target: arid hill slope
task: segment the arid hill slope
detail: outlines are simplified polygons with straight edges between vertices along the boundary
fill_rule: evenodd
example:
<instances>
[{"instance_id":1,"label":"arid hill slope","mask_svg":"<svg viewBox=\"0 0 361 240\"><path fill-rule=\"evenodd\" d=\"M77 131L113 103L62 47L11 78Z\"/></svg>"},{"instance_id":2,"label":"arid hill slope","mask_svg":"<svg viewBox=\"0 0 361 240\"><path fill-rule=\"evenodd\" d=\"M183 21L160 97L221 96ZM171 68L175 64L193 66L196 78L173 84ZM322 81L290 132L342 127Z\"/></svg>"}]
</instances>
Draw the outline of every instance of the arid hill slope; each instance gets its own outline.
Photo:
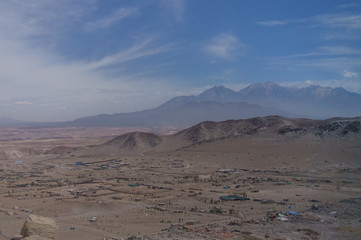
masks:
<instances>
[{"instance_id":1,"label":"arid hill slope","mask_svg":"<svg viewBox=\"0 0 361 240\"><path fill-rule=\"evenodd\" d=\"M228 138L263 137L298 137L306 135L311 135L321 138L343 138L343 137L361 139L361 118L335 118L326 120L294 119L277 116L269 116L267 117L261 117L242 120L231 120L219 122L213 122L209 121L201 123L172 135L166 136L160 136L150 133L134 132L125 134L117 137L103 144L82 149L79 152L90 154L115 153L113 154L126 153L163 152L175 150L203 142L210 142L221 139Z\"/></svg>"},{"instance_id":2,"label":"arid hill slope","mask_svg":"<svg viewBox=\"0 0 361 240\"><path fill-rule=\"evenodd\" d=\"M143 152L151 150L162 142L162 137L159 136L152 133L136 132L132 132L130 133L124 134L117 137L101 145L97 146L98 148L109 149L109 150L116 149L130 153L135 152Z\"/></svg>"}]
</instances>

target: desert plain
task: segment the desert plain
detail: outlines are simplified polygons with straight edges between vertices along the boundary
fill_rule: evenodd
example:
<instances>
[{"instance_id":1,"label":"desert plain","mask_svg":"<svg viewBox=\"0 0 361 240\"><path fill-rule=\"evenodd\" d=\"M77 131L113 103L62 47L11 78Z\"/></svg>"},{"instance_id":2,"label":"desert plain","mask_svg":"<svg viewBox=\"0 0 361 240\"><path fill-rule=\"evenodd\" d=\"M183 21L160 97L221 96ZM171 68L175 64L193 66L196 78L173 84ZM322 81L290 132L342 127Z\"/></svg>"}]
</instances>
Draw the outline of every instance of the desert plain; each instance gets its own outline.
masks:
<instances>
[{"instance_id":1,"label":"desert plain","mask_svg":"<svg viewBox=\"0 0 361 240\"><path fill-rule=\"evenodd\" d=\"M27 216L33 214L54 219L59 227L59 239L255 239L361 239L361 145L360 118L348 119L334 119L322 121L284 118L275 116L242 121L227 121L220 123L206 122L176 133L172 131L158 129L155 136L151 129L119 128L0 128L0 239L10 239L19 233Z\"/></svg>"}]
</instances>

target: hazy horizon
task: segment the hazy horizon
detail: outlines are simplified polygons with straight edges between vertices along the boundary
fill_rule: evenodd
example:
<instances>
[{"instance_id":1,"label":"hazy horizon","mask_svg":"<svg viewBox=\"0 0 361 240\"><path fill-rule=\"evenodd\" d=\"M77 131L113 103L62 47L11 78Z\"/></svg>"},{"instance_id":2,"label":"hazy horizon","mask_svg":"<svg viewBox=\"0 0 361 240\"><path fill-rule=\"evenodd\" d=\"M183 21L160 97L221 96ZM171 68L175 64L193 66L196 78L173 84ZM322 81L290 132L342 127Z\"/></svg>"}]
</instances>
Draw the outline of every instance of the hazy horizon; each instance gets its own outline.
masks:
<instances>
[{"instance_id":1,"label":"hazy horizon","mask_svg":"<svg viewBox=\"0 0 361 240\"><path fill-rule=\"evenodd\" d=\"M78 124L89 124L86 119L90 117L96 121L101 121L95 125L107 126L109 119L114 115L113 121L119 123L115 125L133 126L132 124L126 125L138 118L145 117L146 124L155 127L156 123L148 118L157 114L157 122L161 122L166 125L167 119L176 115L185 116L190 120L194 115L199 115L202 110L198 108L199 104L210 104L214 106L221 106L223 103L223 113L219 113L216 109L212 109L210 113L204 112L202 117L189 125L193 125L203 121L219 121L233 119L245 119L249 118L276 115L293 118L324 119L328 119L336 117L345 117L347 118L360 116L360 109L354 109L354 105L359 103L355 98L355 92L350 91L346 92L342 91L337 93L337 88L324 87L316 85L297 86L285 84L280 84L271 81L267 82L259 82L248 85L239 89L234 89L228 88L222 85L208 87L198 93L179 96L173 97L158 105L137 111L124 112L104 113L100 112L96 114L88 116L80 116L74 119L70 119L63 121L48 121L48 123L62 123L74 121ZM5 117L0 117L0 123L5 124L20 123L46 123L46 121L32 121L22 120ZM234 110L230 110L234 114L221 116L226 110L227 106L242 106L242 109ZM315 102L308 105L302 106L302 96L300 99L300 95L306 94L309 102L313 97ZM343 103L319 106L317 107L319 101L327 102L331 101L335 103L339 100L343 101ZM340 114L340 109L334 109L342 105L343 106L348 105L351 111ZM156 109L161 108L168 108L172 105L171 113L168 109L163 114ZM167 124L174 127L177 125L173 120ZM117 115L125 114L123 120ZM105 116L102 120L95 120L101 116ZM185 113L181 108L183 107L188 108ZM238 110L244 113L238 116L237 113ZM261 91L265 91L266 95L260 95ZM256 108L263 108L263 110L257 112ZM126 119L132 116L131 122ZM358 99L361 100L361 95L358 95ZM331 107L332 111L325 109ZM295 94L291 99L290 94ZM344 102L346 97L349 102ZM189 112L192 108L193 113ZM278 93L281 90L283 94ZM269 114L265 113L270 110ZM287 100L288 103L283 103Z\"/></svg>"},{"instance_id":2,"label":"hazy horizon","mask_svg":"<svg viewBox=\"0 0 361 240\"><path fill-rule=\"evenodd\" d=\"M109 113L132 112L156 107L175 96L196 95L213 86L221 85L234 90L238 90L256 82L272 81L284 86L305 87L311 85L319 85L325 87L342 87L351 92L361 93L361 2L334 0L325 2L317 1L194 1L184 0L88 1L66 0L59 2L34 0L30 1L0 1L0 118L10 118L29 121L65 121L87 116Z\"/></svg>"}]
</instances>

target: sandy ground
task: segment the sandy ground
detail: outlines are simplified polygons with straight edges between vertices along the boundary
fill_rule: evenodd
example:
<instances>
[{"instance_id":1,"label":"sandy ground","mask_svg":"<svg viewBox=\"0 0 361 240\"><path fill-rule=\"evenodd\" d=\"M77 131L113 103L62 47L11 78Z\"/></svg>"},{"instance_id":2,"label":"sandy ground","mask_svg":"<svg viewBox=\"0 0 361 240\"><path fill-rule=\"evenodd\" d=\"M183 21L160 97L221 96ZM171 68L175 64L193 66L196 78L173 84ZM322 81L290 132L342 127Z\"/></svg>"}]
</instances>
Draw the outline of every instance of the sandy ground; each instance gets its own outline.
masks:
<instances>
[{"instance_id":1,"label":"sandy ground","mask_svg":"<svg viewBox=\"0 0 361 240\"><path fill-rule=\"evenodd\" d=\"M0 239L9 239L20 232L21 227L30 212L55 219L59 227L60 239L126 239L134 236L145 239L361 239L361 138L340 138L326 139L309 135L298 137L253 136L238 138L231 138L200 144L170 152L123 155L119 154L79 155L71 151L58 154L46 154L45 150L62 145L69 146L83 146L108 140L112 135L90 134L88 139L83 132L81 137L54 139L33 139L27 135L26 141L4 138L0 147L4 150L20 151L25 148L30 149L27 154L4 155L0 161ZM250 200L238 201L221 201L219 197L227 195L247 196ZM91 217L97 217L95 222L90 221ZM77 167L76 162L84 163Z\"/></svg>"}]
</instances>

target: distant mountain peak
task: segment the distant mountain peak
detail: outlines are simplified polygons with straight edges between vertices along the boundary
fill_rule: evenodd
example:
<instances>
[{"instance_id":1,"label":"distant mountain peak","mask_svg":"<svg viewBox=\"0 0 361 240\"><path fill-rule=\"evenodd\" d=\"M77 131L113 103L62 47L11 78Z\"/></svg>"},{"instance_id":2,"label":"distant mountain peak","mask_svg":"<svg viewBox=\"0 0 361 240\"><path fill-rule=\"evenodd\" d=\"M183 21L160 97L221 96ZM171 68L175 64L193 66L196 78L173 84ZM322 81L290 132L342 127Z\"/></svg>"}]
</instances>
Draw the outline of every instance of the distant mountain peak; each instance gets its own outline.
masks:
<instances>
[{"instance_id":1,"label":"distant mountain peak","mask_svg":"<svg viewBox=\"0 0 361 240\"><path fill-rule=\"evenodd\" d=\"M280 85L272 81L267 81L265 82L260 82L257 84L261 85L270 87L270 86L274 87L275 86L280 86Z\"/></svg>"},{"instance_id":2,"label":"distant mountain peak","mask_svg":"<svg viewBox=\"0 0 361 240\"><path fill-rule=\"evenodd\" d=\"M240 90L238 93L244 97L249 96L255 97L260 96L269 96L277 94L282 94L284 93L289 89L278 84L274 82L269 81L267 82L259 82L252 84L245 88Z\"/></svg>"},{"instance_id":3,"label":"distant mountain peak","mask_svg":"<svg viewBox=\"0 0 361 240\"><path fill-rule=\"evenodd\" d=\"M234 98L235 100L237 97L237 93L234 91L223 86L216 86L207 90L201 94L197 96L197 101L213 101L225 103L226 102L234 102Z\"/></svg>"},{"instance_id":4,"label":"distant mountain peak","mask_svg":"<svg viewBox=\"0 0 361 240\"><path fill-rule=\"evenodd\" d=\"M234 93L236 92L232 90L221 85L217 86L215 86L207 90L201 94L199 95L201 95L212 92L213 93Z\"/></svg>"},{"instance_id":5,"label":"distant mountain peak","mask_svg":"<svg viewBox=\"0 0 361 240\"><path fill-rule=\"evenodd\" d=\"M217 85L219 86L215 86L209 89L219 90L217 91L223 91L224 90L228 91L231 90L227 88L222 85Z\"/></svg>"},{"instance_id":6,"label":"distant mountain peak","mask_svg":"<svg viewBox=\"0 0 361 240\"><path fill-rule=\"evenodd\" d=\"M248 86L248 87L255 88L263 88L268 89L277 88L281 88L279 87L283 88L283 87L276 83L271 81L266 81L268 82L260 82L254 83Z\"/></svg>"}]
</instances>

